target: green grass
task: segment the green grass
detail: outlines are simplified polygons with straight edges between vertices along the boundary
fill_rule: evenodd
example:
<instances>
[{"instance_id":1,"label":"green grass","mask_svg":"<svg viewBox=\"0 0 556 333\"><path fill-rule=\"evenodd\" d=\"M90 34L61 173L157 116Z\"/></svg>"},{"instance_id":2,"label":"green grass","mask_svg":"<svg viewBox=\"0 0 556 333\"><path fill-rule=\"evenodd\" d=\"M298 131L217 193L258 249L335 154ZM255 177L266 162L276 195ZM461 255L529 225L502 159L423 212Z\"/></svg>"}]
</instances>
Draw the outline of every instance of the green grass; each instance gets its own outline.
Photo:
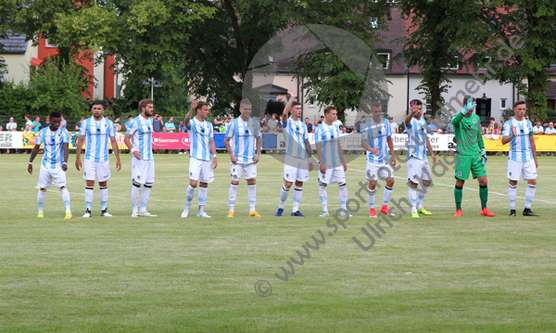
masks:
<instances>
[{"instance_id":1,"label":"green grass","mask_svg":"<svg viewBox=\"0 0 556 333\"><path fill-rule=\"evenodd\" d=\"M468 180L464 193L463 218L454 219L453 172L435 178L424 204L434 215L415 220L405 215L390 228L383 223L386 233L368 252L363 251L351 240L354 235L365 244L370 243L360 229L370 220L366 203L334 236L329 237L325 219L316 217L321 212L315 170L304 188L301 210L308 218L274 217L282 181L282 165L264 155L259 166L257 208L264 218L247 218L247 188L243 180L239 187L235 219L228 219L229 160L226 155L219 155L220 166L215 171L216 181L209 185L207 211L213 219L179 218L184 206L188 164L188 155L156 155L156 179L148 209L159 218L131 218L129 156L123 156L123 170L113 173L109 185L109 210L115 218L101 218L96 186L92 219L80 218L84 211L84 179L73 166L75 155L70 156L68 188L72 196L73 220L64 220L63 203L57 190L47 192L44 219L36 219L36 186L38 175L38 158L33 176L26 173L28 155L1 155L0 250L0 332L7 332L230 332L413 332L511 332L556 331L555 231L553 219L556 157L540 157L537 192L533 210L542 215L539 219L520 216L524 202L525 182L518 184L518 217L508 219L506 157L490 157L487 167L490 193L489 207L498 217L492 218L481 217L477 180ZM285 283L274 276L291 256L298 260L297 252L314 235L319 238L317 230L324 232L327 241L301 266L295 265L295 274ZM349 164L348 179L349 198L354 198L365 167L365 159L359 158ZM394 200L407 196L405 163L396 174ZM256 295L254 285L259 280L267 280L272 286L272 294L266 298ZM330 211L339 207L336 186L328 186ZM292 200L291 193L285 211L289 216ZM377 193L377 203L382 200L382 187Z\"/></svg>"}]
</instances>

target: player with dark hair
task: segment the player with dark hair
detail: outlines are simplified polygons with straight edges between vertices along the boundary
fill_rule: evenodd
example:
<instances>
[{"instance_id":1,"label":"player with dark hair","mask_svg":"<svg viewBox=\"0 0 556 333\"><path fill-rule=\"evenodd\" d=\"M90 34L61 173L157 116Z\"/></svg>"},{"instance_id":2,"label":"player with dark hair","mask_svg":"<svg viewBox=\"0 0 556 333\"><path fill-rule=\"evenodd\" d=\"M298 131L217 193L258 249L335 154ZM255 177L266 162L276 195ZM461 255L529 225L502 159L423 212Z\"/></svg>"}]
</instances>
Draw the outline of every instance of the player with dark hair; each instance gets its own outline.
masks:
<instances>
[{"instance_id":1,"label":"player with dark hair","mask_svg":"<svg viewBox=\"0 0 556 333\"><path fill-rule=\"evenodd\" d=\"M156 215L152 214L147 211L147 205L155 178L155 167L153 155L152 144L153 122L152 123L153 108L153 101L149 99L139 101L140 114L132 120L126 132L124 141L129 150L132 155L131 161L132 167L132 188L131 192L132 208L132 217L144 216L151 217L156 217ZM141 185L142 185L140 209L138 206L140 190Z\"/></svg>"},{"instance_id":2,"label":"player with dark hair","mask_svg":"<svg viewBox=\"0 0 556 333\"><path fill-rule=\"evenodd\" d=\"M427 149L430 153L435 164L436 162L436 157L426 133L426 124L422 117L422 102L417 99L410 101L410 112L405 119L406 131L408 135L407 166L407 172L409 189L408 193L412 209L412 218L420 218L419 214L428 215L432 214L423 207L423 203L429 188L432 183L430 167L427 157ZM418 189L419 184L421 184L420 188Z\"/></svg>"},{"instance_id":3,"label":"player with dark hair","mask_svg":"<svg viewBox=\"0 0 556 333\"><path fill-rule=\"evenodd\" d=\"M69 155L69 132L64 128L60 127L61 114L55 111L50 113L50 125L41 130L36 139L30 158L28 167L28 171L31 175L33 171L32 163L42 144L44 151L41 165L38 184L39 190L37 197L38 207L38 218L44 218L43 208L47 189L51 187L53 180L56 187L60 190L66 210L65 218L69 219L73 218L71 211L70 195L66 185L66 177L67 163Z\"/></svg>"},{"instance_id":4,"label":"player with dark hair","mask_svg":"<svg viewBox=\"0 0 556 333\"><path fill-rule=\"evenodd\" d=\"M515 116L504 124L502 139L502 144L510 143L510 148L508 154L508 165L507 176L509 183L508 195L511 209L510 216L516 216L515 206L517 182L522 178L528 183L525 195L525 207L523 213L524 216L539 216L530 209L534 198L536 190L536 183L538 163L536 153L536 146L533 135L533 127L531 121L525 119L526 107L526 101L520 100L515 102L513 108Z\"/></svg>"},{"instance_id":5,"label":"player with dark hair","mask_svg":"<svg viewBox=\"0 0 556 333\"><path fill-rule=\"evenodd\" d=\"M197 217L208 218L212 217L203 211L207 201L208 183L214 182L214 170L218 165L212 124L207 120L209 113L209 107L207 103L200 101L193 101L190 111L185 115L184 124L188 132L191 147L190 152L189 175L190 183L186 191L186 206L181 215L182 219L188 217L191 208L191 204L194 197L196 188L199 183L200 186L198 197L198 210ZM196 117L191 117L194 108L196 111Z\"/></svg>"},{"instance_id":6,"label":"player with dark hair","mask_svg":"<svg viewBox=\"0 0 556 333\"><path fill-rule=\"evenodd\" d=\"M452 117L452 123L457 144L455 177L456 181L454 192L456 207L456 217L462 217L462 211L461 207L463 192L463 187L471 172L473 177L478 179L480 189L479 192L481 203L481 213L479 214L490 217L496 216L488 210L487 205L488 198L487 175L485 167L487 160L484 144L482 137L480 117L473 113L476 106L475 99L465 95L463 102L464 109L458 114Z\"/></svg>"},{"instance_id":7,"label":"player with dark hair","mask_svg":"<svg viewBox=\"0 0 556 333\"><path fill-rule=\"evenodd\" d=\"M346 208L348 192L347 190L345 172L347 169L339 139L340 135L340 131L338 126L333 123L337 120L337 111L335 105L330 105L324 108L325 122L321 123L315 131L315 140L319 164L319 172L318 176L319 186L319 196L323 210L319 217L325 217L329 216L328 209L327 185L337 183L339 187L339 195L342 212L342 216L352 216Z\"/></svg>"},{"instance_id":8,"label":"player with dark hair","mask_svg":"<svg viewBox=\"0 0 556 333\"><path fill-rule=\"evenodd\" d=\"M294 91L289 89L290 99L285 107L281 117L283 125L283 131L286 142L286 146L284 162L284 171L283 176L284 180L284 184L281 191L279 207L274 216L282 216L284 208L291 186L295 182L292 211L291 216L305 217L299 210L300 201L302 197L303 183L309 179L309 173L313 168L311 157L311 151L306 124L300 119L302 110L301 103L294 101L296 95ZM287 116L291 109L291 116Z\"/></svg>"},{"instance_id":9,"label":"player with dark hair","mask_svg":"<svg viewBox=\"0 0 556 333\"><path fill-rule=\"evenodd\" d=\"M113 150L116 157L116 169L120 172L121 166L114 122L102 116L105 108L102 100L96 100L91 105L92 116L81 123L77 145L75 166L79 171L82 165L80 158L84 139L86 143L85 158L83 168L83 177L86 181L85 193L86 211L83 217L87 218L91 216L91 210L94 194L95 177L99 184L99 197L101 204L101 216L106 217L113 216L107 212L108 189L107 182L111 178L108 142L110 141Z\"/></svg>"},{"instance_id":10,"label":"player with dark hair","mask_svg":"<svg viewBox=\"0 0 556 333\"><path fill-rule=\"evenodd\" d=\"M243 174L248 186L249 216L256 217L262 217L255 209L256 201L256 187L257 165L259 159L262 139L261 136L261 127L258 121L250 117L252 105L248 99L245 99L240 102L240 117L234 119L228 126L225 136L224 143L231 159L230 165L231 183L229 193L229 204L230 210L227 217L234 217L235 213L234 209L239 181L243 172Z\"/></svg>"}]
</instances>

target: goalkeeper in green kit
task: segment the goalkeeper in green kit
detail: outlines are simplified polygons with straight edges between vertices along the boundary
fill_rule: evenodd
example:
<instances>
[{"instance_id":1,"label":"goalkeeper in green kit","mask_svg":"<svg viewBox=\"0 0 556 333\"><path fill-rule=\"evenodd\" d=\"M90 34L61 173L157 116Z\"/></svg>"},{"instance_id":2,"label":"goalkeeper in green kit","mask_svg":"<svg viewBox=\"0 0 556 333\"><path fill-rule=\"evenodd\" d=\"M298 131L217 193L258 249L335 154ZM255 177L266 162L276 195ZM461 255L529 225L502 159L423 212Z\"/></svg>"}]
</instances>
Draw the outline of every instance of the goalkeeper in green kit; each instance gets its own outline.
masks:
<instances>
[{"instance_id":1,"label":"goalkeeper in green kit","mask_svg":"<svg viewBox=\"0 0 556 333\"><path fill-rule=\"evenodd\" d=\"M473 178L478 178L480 189L481 215L492 217L496 216L488 210L487 205L488 198L487 175L485 167L487 160L481 129L480 117L473 113L476 106L474 97L466 96L463 101L464 109L458 114L452 117L452 123L454 130L455 137L457 141L456 166L455 174L456 182L454 193L456 208L456 217L462 217L462 212L461 205L463 193L463 187L465 182L469 177L471 171Z\"/></svg>"}]
</instances>

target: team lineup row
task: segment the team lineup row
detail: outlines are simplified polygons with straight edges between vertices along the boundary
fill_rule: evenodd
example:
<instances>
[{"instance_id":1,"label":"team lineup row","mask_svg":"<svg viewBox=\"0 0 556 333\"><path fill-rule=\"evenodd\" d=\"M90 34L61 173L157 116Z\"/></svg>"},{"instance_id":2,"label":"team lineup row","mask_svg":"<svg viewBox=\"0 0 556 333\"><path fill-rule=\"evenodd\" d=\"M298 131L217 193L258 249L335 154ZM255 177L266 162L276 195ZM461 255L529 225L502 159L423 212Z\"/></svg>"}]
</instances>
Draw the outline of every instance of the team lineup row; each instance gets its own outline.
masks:
<instances>
[{"instance_id":1,"label":"team lineup row","mask_svg":"<svg viewBox=\"0 0 556 333\"><path fill-rule=\"evenodd\" d=\"M103 101L94 101L91 106L92 116L84 121L79 132L75 165L78 170L83 169L83 177L86 181L85 198L86 207L84 217L91 217L95 179L99 184L99 194L102 216L111 217L107 210L108 188L107 183L110 178L109 141L115 154L117 171L121 169L120 159L113 122L103 117ZM251 102L242 99L239 110L241 115L228 126L225 137L225 145L230 156L231 183L229 193L229 217L234 217L237 191L242 174L248 185L249 216L256 217L262 216L255 210L257 165L261 149L261 126L251 118ZM481 215L492 217L496 216L487 209L488 186L485 166L487 159L480 129L480 119L475 113L474 98L467 96L463 102L463 110L451 118L457 143L454 198L456 205L456 216L462 216L461 206L463 186L470 174L480 182ZM190 140L189 186L186 191L186 206L181 215L184 219L189 216L194 195L198 186L198 217L211 218L204 210L207 199L208 184L215 180L213 170L218 165L212 125L208 122L209 108L207 103L194 101L184 121ZM295 100L295 93L290 90L290 98L281 116L286 140L283 183L276 216L282 216L291 187L295 183L291 216L305 217L299 210L304 184L313 168L307 126L301 120L301 104ZM394 215L388 208L394 186L393 167L396 163L389 123L382 116L381 103L372 103L370 119L363 126L361 146L367 151L366 176L368 183L367 194L371 217L377 217L375 205L377 179L386 181L380 213ZM516 216L515 202L517 182L522 178L528 183L524 216L538 216L530 210L536 187L536 170L538 166L531 122L524 118L526 109L524 100L514 103L515 117L504 125L502 143L510 145L508 165L510 216ZM156 217L146 210L155 175L152 145L153 101L147 99L139 102L140 114L131 122L124 140L131 153L132 203L132 217L144 216ZM52 111L50 126L41 130L30 157L28 172L33 173L33 162L42 144L44 151L38 182L38 217L42 217L46 191L54 183L60 190L66 209L66 218L72 218L70 196L66 186L66 173L69 150L69 132L60 126L61 114ZM431 182L431 174L427 153L436 164L436 157L426 134L426 124L422 118L422 102L413 99L405 122L408 138L407 160L408 196L413 218L432 214L422 206ZM324 109L325 121L314 131L318 164L319 198L323 209L320 216L329 216L327 189L328 184L338 184L342 216L352 216L346 207L348 193L345 174L347 167L339 141L340 131L336 124L337 110L332 104ZM81 156L84 142L84 160L82 165Z\"/></svg>"}]
</instances>

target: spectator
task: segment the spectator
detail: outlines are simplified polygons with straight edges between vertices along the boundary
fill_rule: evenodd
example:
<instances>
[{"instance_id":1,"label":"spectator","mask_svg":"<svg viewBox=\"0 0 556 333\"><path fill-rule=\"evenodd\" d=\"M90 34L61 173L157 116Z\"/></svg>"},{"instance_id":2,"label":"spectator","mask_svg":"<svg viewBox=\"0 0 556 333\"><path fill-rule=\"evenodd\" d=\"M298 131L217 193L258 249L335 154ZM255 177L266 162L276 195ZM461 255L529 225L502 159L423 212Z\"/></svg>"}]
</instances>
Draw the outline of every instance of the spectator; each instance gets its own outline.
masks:
<instances>
[{"instance_id":1,"label":"spectator","mask_svg":"<svg viewBox=\"0 0 556 333\"><path fill-rule=\"evenodd\" d=\"M347 129L346 127L342 125L342 126L339 127L340 131L341 136L343 134L347 134Z\"/></svg>"},{"instance_id":2,"label":"spectator","mask_svg":"<svg viewBox=\"0 0 556 333\"><path fill-rule=\"evenodd\" d=\"M79 132L81 127L81 123L86 120L85 119L85 118L84 116L80 118L82 119L76 123L75 128L76 131Z\"/></svg>"},{"instance_id":3,"label":"spectator","mask_svg":"<svg viewBox=\"0 0 556 333\"><path fill-rule=\"evenodd\" d=\"M309 120L309 118L305 118L305 123L307 127L307 132L309 133L313 133L313 129L312 125Z\"/></svg>"},{"instance_id":4,"label":"spectator","mask_svg":"<svg viewBox=\"0 0 556 333\"><path fill-rule=\"evenodd\" d=\"M42 125L40 122L40 117L38 116L37 115L34 122L32 122L31 129L33 133L38 133Z\"/></svg>"},{"instance_id":5,"label":"spectator","mask_svg":"<svg viewBox=\"0 0 556 333\"><path fill-rule=\"evenodd\" d=\"M185 125L184 121L180 121L179 126L179 132L181 133L185 133L187 131Z\"/></svg>"},{"instance_id":6,"label":"spectator","mask_svg":"<svg viewBox=\"0 0 556 333\"><path fill-rule=\"evenodd\" d=\"M398 124L394 122L393 118L391 115L389 118L389 122L392 134L398 134L399 130L398 128Z\"/></svg>"},{"instance_id":7,"label":"spectator","mask_svg":"<svg viewBox=\"0 0 556 333\"><path fill-rule=\"evenodd\" d=\"M547 121L545 121L543 125L543 132L546 131L546 130L549 126L549 122Z\"/></svg>"},{"instance_id":8,"label":"spectator","mask_svg":"<svg viewBox=\"0 0 556 333\"><path fill-rule=\"evenodd\" d=\"M556 135L556 128L555 130L553 122L550 122L549 124L549 128L547 128L547 129L544 133L547 135Z\"/></svg>"},{"instance_id":9,"label":"spectator","mask_svg":"<svg viewBox=\"0 0 556 333\"><path fill-rule=\"evenodd\" d=\"M354 126L353 130L352 132L356 133L361 132L361 125L364 124L365 124L366 120L367 120L366 115L362 115L364 116L361 116L360 120L355 123Z\"/></svg>"},{"instance_id":10,"label":"spectator","mask_svg":"<svg viewBox=\"0 0 556 333\"><path fill-rule=\"evenodd\" d=\"M121 131L122 126L121 125L120 121L120 117L116 117L114 121L114 124L115 132L117 132Z\"/></svg>"},{"instance_id":11,"label":"spectator","mask_svg":"<svg viewBox=\"0 0 556 333\"><path fill-rule=\"evenodd\" d=\"M0 132L4 131L3 130L3 128L0 124Z\"/></svg>"},{"instance_id":12,"label":"spectator","mask_svg":"<svg viewBox=\"0 0 556 333\"><path fill-rule=\"evenodd\" d=\"M32 132L32 121L30 119L31 116L28 114L26 114L25 117L25 122L26 120L24 131L29 133Z\"/></svg>"},{"instance_id":13,"label":"spectator","mask_svg":"<svg viewBox=\"0 0 556 333\"><path fill-rule=\"evenodd\" d=\"M496 118L492 117L490 118L490 122L486 129L486 133L489 134L493 134L495 119Z\"/></svg>"},{"instance_id":14,"label":"spectator","mask_svg":"<svg viewBox=\"0 0 556 333\"><path fill-rule=\"evenodd\" d=\"M433 134L433 133L437 132L438 129L434 123L434 119L431 118L429 121L429 124L427 126L427 131L429 134Z\"/></svg>"},{"instance_id":15,"label":"spectator","mask_svg":"<svg viewBox=\"0 0 556 333\"><path fill-rule=\"evenodd\" d=\"M276 134L277 131L276 128L278 125L277 114L275 113L273 113L271 117L272 118L267 121L267 125L270 133L271 132L272 132Z\"/></svg>"},{"instance_id":16,"label":"spectator","mask_svg":"<svg viewBox=\"0 0 556 333\"><path fill-rule=\"evenodd\" d=\"M164 126L166 129L168 133L174 133L176 129L175 124L173 122L173 117L169 117L168 121L164 124Z\"/></svg>"},{"instance_id":17,"label":"spectator","mask_svg":"<svg viewBox=\"0 0 556 333\"><path fill-rule=\"evenodd\" d=\"M316 129L319 125L320 124L318 120L315 120L313 124L313 127L316 131Z\"/></svg>"},{"instance_id":18,"label":"spectator","mask_svg":"<svg viewBox=\"0 0 556 333\"><path fill-rule=\"evenodd\" d=\"M66 122L65 118L63 114L61 114L61 120L60 127L68 129L67 128L67 120Z\"/></svg>"},{"instance_id":19,"label":"spectator","mask_svg":"<svg viewBox=\"0 0 556 333\"><path fill-rule=\"evenodd\" d=\"M9 121L6 125L6 130L9 131L17 131L17 123L14 122L14 118L10 116Z\"/></svg>"},{"instance_id":20,"label":"spectator","mask_svg":"<svg viewBox=\"0 0 556 333\"><path fill-rule=\"evenodd\" d=\"M320 116L320 122L319 123L325 122L324 121L325 116L324 118L324 116Z\"/></svg>"},{"instance_id":21,"label":"spectator","mask_svg":"<svg viewBox=\"0 0 556 333\"><path fill-rule=\"evenodd\" d=\"M45 122L44 126L41 127L45 128L50 126L50 116L46 116Z\"/></svg>"},{"instance_id":22,"label":"spectator","mask_svg":"<svg viewBox=\"0 0 556 333\"><path fill-rule=\"evenodd\" d=\"M162 132L163 123L159 114L158 113L154 115L153 124L153 131L157 133Z\"/></svg>"},{"instance_id":23,"label":"spectator","mask_svg":"<svg viewBox=\"0 0 556 333\"><path fill-rule=\"evenodd\" d=\"M451 120L446 127L446 134L454 134L453 126L451 122Z\"/></svg>"},{"instance_id":24,"label":"spectator","mask_svg":"<svg viewBox=\"0 0 556 333\"><path fill-rule=\"evenodd\" d=\"M129 115L131 116L128 116L128 122L127 120L124 124L125 128L126 133L127 131L131 125L132 119L133 121L133 116ZM154 125L153 126L154 128Z\"/></svg>"},{"instance_id":25,"label":"spectator","mask_svg":"<svg viewBox=\"0 0 556 333\"><path fill-rule=\"evenodd\" d=\"M218 118L219 117L215 117L213 121L213 129L215 133L219 133L220 129L220 126L221 124Z\"/></svg>"},{"instance_id":26,"label":"spectator","mask_svg":"<svg viewBox=\"0 0 556 333\"><path fill-rule=\"evenodd\" d=\"M541 125L541 122L539 121L535 124L537 125L533 127L533 131L534 135L540 135L544 134L544 129Z\"/></svg>"},{"instance_id":27,"label":"spectator","mask_svg":"<svg viewBox=\"0 0 556 333\"><path fill-rule=\"evenodd\" d=\"M498 123L496 122L494 123L493 134L496 135L500 135L501 133L501 128L500 128Z\"/></svg>"}]
</instances>

